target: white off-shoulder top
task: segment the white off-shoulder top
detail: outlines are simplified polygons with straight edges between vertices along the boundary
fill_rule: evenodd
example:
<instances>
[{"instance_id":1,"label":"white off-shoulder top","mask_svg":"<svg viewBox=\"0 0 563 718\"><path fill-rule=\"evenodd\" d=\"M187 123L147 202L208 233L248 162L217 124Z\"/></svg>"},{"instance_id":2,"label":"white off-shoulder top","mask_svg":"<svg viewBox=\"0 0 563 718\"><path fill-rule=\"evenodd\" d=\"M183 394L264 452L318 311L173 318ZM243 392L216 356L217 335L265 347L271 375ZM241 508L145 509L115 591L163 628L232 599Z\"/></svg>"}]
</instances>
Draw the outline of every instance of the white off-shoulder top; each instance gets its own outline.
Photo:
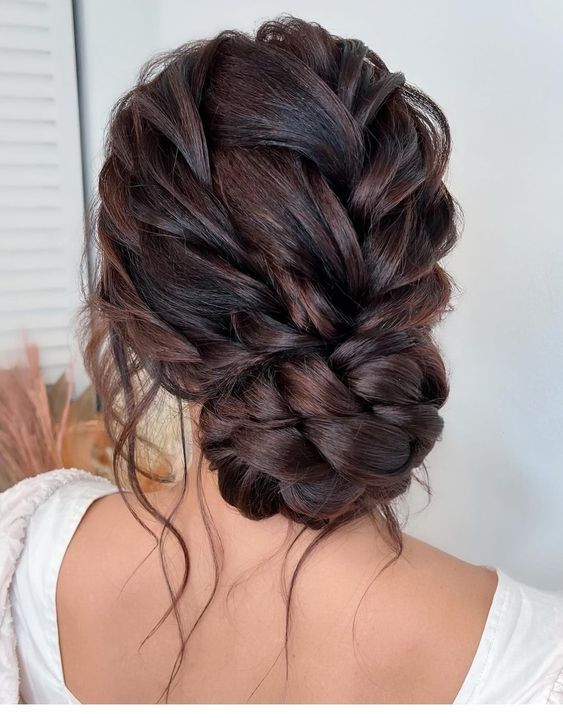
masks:
<instances>
[{"instance_id":1,"label":"white off-shoulder top","mask_svg":"<svg viewBox=\"0 0 563 718\"><path fill-rule=\"evenodd\" d=\"M20 701L25 703L56 704L81 702L65 686L59 645L55 593L58 574L65 551L84 513L95 499L118 490L112 483L102 478L78 470L62 470L27 479L20 483L54 480L50 491L43 490L43 499L35 504L25 523L25 533L9 585L7 598L11 624L15 638L15 657ZM545 591L526 585L497 569L498 583L480 642L469 671L455 700L454 704L563 704L563 591ZM19 525L18 534L22 534L21 523L14 514L12 523L5 512L18 513L18 501L7 501L5 496L18 490L19 484L0 494L0 541L4 539L1 534L10 531L10 526ZM5 638L10 627L0 620L0 701L2 697L2 630ZM29 495L26 507L19 509L23 515L30 508ZM0 590L3 567L0 559ZM4 670L9 671L11 666L4 661Z\"/></svg>"}]
</instances>

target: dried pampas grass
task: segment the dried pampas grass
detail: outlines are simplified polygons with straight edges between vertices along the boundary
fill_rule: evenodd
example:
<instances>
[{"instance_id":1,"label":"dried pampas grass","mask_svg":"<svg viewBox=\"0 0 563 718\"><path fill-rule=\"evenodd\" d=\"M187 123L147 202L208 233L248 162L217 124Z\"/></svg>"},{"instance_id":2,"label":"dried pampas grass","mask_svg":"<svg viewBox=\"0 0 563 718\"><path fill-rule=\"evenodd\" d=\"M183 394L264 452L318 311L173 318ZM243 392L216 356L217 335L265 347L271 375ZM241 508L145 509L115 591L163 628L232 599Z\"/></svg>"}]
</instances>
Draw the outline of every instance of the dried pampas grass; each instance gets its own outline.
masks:
<instances>
[{"instance_id":1,"label":"dried pampas grass","mask_svg":"<svg viewBox=\"0 0 563 718\"><path fill-rule=\"evenodd\" d=\"M52 386L46 387L40 367L38 347L32 343L25 346L25 361L7 369L0 369L0 491L24 478L57 468L76 467L102 474L109 478L107 468L111 461L111 447L101 419L96 413L94 392L88 388L76 401L71 399L73 384L68 375L64 375Z\"/></svg>"},{"instance_id":2,"label":"dried pampas grass","mask_svg":"<svg viewBox=\"0 0 563 718\"><path fill-rule=\"evenodd\" d=\"M72 399L73 383L69 372L62 375L54 385L46 386L41 370L38 347L32 343L25 346L25 361L7 369L0 369L0 491L13 485L24 478L57 468L80 468L113 480L112 463L112 443L105 428L103 419L96 406L96 396L92 386L87 387L77 398ZM182 454L177 435L172 429L170 419L173 404L165 398L160 403L160 413L148 417L143 433L152 437L151 445L139 443L144 454L142 464L145 470L153 479L143 475L138 478L143 491L151 491L162 487L161 478L178 469L178 458Z\"/></svg>"}]
</instances>

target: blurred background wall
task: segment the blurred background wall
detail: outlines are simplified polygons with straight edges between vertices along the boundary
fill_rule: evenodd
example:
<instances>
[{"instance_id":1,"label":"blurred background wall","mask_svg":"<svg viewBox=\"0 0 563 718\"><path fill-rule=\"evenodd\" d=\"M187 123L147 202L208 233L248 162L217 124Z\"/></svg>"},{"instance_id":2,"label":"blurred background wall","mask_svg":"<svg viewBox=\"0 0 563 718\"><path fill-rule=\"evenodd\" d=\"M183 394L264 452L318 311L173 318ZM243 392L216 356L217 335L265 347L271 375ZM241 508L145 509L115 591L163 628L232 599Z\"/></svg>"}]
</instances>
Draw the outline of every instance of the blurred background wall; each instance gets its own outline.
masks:
<instances>
[{"instance_id":1,"label":"blurred background wall","mask_svg":"<svg viewBox=\"0 0 563 718\"><path fill-rule=\"evenodd\" d=\"M234 2L171 0L74 0L84 183L87 200L92 195L99 167L104 129L112 103L131 85L141 64L156 52L192 40L211 36L226 27L252 31L260 21L287 12L318 22L335 34L360 38L381 55L391 70L403 70L408 81L421 87L441 105L450 121L454 144L448 182L465 211L465 232L446 265L459 285L456 311L441 325L439 336L450 372L452 391L444 412L446 426L443 438L427 462L434 495L427 509L425 495L415 487L408 498L408 531L470 561L497 565L518 578L547 588L563 586L563 473L560 460L563 429L563 235L559 214L562 198L563 141L560 121L563 116L563 3L559 0L419 0L324 2L320 0Z\"/></svg>"}]
</instances>

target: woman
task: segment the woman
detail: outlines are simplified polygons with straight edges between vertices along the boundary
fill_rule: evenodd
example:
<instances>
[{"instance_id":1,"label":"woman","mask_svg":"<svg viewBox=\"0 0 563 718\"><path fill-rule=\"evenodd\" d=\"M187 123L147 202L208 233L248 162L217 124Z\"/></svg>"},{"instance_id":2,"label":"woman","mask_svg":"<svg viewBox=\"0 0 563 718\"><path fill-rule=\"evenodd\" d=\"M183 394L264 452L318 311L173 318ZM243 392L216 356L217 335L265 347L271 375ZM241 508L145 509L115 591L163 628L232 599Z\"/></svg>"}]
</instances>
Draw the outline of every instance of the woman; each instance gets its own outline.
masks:
<instances>
[{"instance_id":1,"label":"woman","mask_svg":"<svg viewBox=\"0 0 563 718\"><path fill-rule=\"evenodd\" d=\"M27 528L10 589L23 701L102 703L415 703L563 703L563 593L535 590L491 567L470 564L404 534L397 513L397 502L414 479L423 482L423 462L443 430L439 411L449 394L445 369L430 331L448 308L451 281L439 262L457 241L457 208L443 181L450 150L449 128L439 107L359 41L336 38L316 24L288 17L261 25L254 38L234 31L184 46L145 69L138 84L117 105L110 123L97 220L99 271L86 307L87 339L84 355L115 442L116 485L79 471L56 472L28 481ZM140 425L163 391L177 401L182 436L191 422L192 446L177 481L148 493L139 457Z\"/></svg>"}]
</instances>

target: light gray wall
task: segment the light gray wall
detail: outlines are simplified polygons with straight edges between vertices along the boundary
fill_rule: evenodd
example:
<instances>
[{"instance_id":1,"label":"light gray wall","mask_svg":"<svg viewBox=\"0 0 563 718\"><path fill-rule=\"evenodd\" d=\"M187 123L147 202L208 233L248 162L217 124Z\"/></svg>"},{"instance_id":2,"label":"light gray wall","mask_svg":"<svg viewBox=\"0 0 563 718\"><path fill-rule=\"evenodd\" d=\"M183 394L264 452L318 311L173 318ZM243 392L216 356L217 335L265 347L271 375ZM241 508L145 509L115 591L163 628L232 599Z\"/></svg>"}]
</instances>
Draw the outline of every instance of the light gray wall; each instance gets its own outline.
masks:
<instances>
[{"instance_id":1,"label":"light gray wall","mask_svg":"<svg viewBox=\"0 0 563 718\"><path fill-rule=\"evenodd\" d=\"M466 224L462 240L446 265L460 286L456 312L447 319L439 333L451 377L452 393L444 412L446 429L428 464L434 495L428 509L420 491L412 490L408 531L472 562L497 565L516 577L544 587L563 587L563 478L560 459L563 426L563 240L561 224L563 149L561 122L563 115L563 3L558 0L472 0L438 0L352 1L336 5L319 0L188 3L184 0L109 2L105 0L77 0L82 19L82 80L87 102L87 148L91 174L109 104L126 88L139 64L157 49L164 49L232 27L252 31L260 21L286 11L320 23L336 34L361 38L382 56L392 70L403 70L409 82L420 86L442 105L451 124L454 146L448 183L464 208Z\"/></svg>"},{"instance_id":2,"label":"light gray wall","mask_svg":"<svg viewBox=\"0 0 563 718\"><path fill-rule=\"evenodd\" d=\"M114 102L134 83L141 65L159 49L159 4L153 0L75 0L74 5L81 113L81 120L83 139L83 162L86 169L86 186L90 197L95 190L102 156L104 131Z\"/></svg>"}]
</instances>

